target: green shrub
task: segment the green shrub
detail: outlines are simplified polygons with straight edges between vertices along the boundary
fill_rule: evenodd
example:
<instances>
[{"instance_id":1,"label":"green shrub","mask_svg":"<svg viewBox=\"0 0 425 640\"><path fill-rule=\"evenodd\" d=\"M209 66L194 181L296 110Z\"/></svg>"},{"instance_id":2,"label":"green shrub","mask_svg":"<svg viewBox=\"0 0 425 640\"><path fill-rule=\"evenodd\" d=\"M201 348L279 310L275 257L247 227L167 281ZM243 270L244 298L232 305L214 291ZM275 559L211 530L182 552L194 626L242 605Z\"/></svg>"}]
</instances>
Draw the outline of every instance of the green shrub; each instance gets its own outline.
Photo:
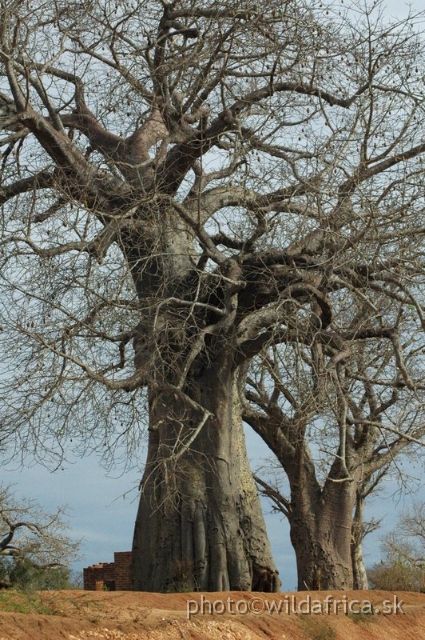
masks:
<instances>
[{"instance_id":1,"label":"green shrub","mask_svg":"<svg viewBox=\"0 0 425 640\"><path fill-rule=\"evenodd\" d=\"M414 566L405 562L398 560L391 562L387 559L384 563L375 564L371 569L368 569L368 576L369 584L372 589L396 591L423 591L423 581L424 573L422 568Z\"/></svg>"},{"instance_id":2,"label":"green shrub","mask_svg":"<svg viewBox=\"0 0 425 640\"><path fill-rule=\"evenodd\" d=\"M0 556L0 582L3 586L24 591L33 590L56 590L73 588L71 581L71 573L69 568L60 566L54 567L38 567L29 561L24 559L17 560Z\"/></svg>"}]
</instances>

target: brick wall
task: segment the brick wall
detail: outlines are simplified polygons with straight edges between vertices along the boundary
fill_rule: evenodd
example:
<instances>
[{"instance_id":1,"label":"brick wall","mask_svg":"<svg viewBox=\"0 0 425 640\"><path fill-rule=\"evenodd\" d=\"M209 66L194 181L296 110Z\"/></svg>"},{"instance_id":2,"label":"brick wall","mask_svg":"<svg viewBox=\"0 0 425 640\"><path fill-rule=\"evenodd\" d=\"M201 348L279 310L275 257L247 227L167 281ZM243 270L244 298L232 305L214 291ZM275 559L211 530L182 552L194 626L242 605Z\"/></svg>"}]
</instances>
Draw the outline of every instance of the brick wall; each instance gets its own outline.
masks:
<instances>
[{"instance_id":1,"label":"brick wall","mask_svg":"<svg viewBox=\"0 0 425 640\"><path fill-rule=\"evenodd\" d=\"M104 588L110 590L115 590L115 586L114 563L99 563L83 569L84 587L85 590L103 590Z\"/></svg>"},{"instance_id":2,"label":"brick wall","mask_svg":"<svg viewBox=\"0 0 425 640\"><path fill-rule=\"evenodd\" d=\"M131 551L126 552L114 552L115 578L115 590L124 591L133 590L133 585L131 577L131 565L132 555Z\"/></svg>"},{"instance_id":3,"label":"brick wall","mask_svg":"<svg viewBox=\"0 0 425 640\"><path fill-rule=\"evenodd\" d=\"M99 563L83 569L84 590L88 590L133 590L131 578L131 552L114 552L114 563Z\"/></svg>"}]
</instances>

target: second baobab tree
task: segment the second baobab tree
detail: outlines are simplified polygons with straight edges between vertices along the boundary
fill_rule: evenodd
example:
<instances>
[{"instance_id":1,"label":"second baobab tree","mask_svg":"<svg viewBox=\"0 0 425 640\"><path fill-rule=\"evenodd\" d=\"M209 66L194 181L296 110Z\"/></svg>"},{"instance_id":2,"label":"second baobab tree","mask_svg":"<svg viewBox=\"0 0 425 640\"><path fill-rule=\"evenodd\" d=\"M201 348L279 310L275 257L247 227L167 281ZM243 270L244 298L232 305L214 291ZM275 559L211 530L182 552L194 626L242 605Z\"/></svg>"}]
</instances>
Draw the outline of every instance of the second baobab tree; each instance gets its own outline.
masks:
<instances>
[{"instance_id":1,"label":"second baobab tree","mask_svg":"<svg viewBox=\"0 0 425 640\"><path fill-rule=\"evenodd\" d=\"M415 247L420 236L422 155L421 42L409 26L374 24L373 12L312 2L214 2L73 2L49 4L2 1L0 38L2 138L1 314L4 337L2 344L2 439L41 457L61 457L71 445L111 452L121 438L131 451L146 409L148 416L148 451L133 546L135 588L160 591L179 587L207 590L238 589L276 590L279 583L246 455L243 433L239 369L269 344L286 343L300 323L312 328L321 346L335 350L333 365L343 360L344 346L327 299L329 281L333 292L360 291L373 270L379 287L398 287L387 282L401 254L392 234L411 234L409 268L420 268ZM381 234L383 251L362 256L354 247L366 234ZM412 302L413 312L421 320L419 303Z\"/></svg>"}]
</instances>

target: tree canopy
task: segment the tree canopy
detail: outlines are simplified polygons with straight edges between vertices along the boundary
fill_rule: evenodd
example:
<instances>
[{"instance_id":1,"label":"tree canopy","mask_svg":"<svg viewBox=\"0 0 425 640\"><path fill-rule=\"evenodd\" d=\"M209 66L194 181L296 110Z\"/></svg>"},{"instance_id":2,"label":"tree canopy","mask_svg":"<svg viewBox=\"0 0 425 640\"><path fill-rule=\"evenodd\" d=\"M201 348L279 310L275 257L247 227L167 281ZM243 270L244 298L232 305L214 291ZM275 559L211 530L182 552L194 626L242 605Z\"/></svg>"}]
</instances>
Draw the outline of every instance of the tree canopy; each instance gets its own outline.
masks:
<instances>
[{"instance_id":1,"label":"tree canopy","mask_svg":"<svg viewBox=\"0 0 425 640\"><path fill-rule=\"evenodd\" d=\"M112 453L117 440L124 439L130 452L140 437L139 426L148 423L149 449L134 545L135 556L150 566L139 588L167 588L160 576L175 572L170 559L191 568L195 587L276 589L276 579L243 446L242 417L250 421L273 449L295 454L290 465L310 474L311 497L324 496L328 489L315 476L307 448L298 446L318 416L325 420L334 456L326 475L333 494L339 484L352 502L354 485L387 463L405 444L422 442L424 234L423 108L424 52L419 15L395 23L384 20L381 4L301 2L200 2L33 2L1 1L0 61L1 65L2 182L1 271L2 376L1 441L45 459L62 459L71 443Z\"/></svg>"},{"instance_id":2,"label":"tree canopy","mask_svg":"<svg viewBox=\"0 0 425 640\"><path fill-rule=\"evenodd\" d=\"M79 542L73 541L68 534L68 527L64 519L64 509L60 508L53 513L47 513L34 501L29 499L16 500L11 487L1 485L0 490L0 581L3 586L27 586L35 585L39 588L48 588L53 585L64 585L69 579L69 564L77 558Z\"/></svg>"}]
</instances>

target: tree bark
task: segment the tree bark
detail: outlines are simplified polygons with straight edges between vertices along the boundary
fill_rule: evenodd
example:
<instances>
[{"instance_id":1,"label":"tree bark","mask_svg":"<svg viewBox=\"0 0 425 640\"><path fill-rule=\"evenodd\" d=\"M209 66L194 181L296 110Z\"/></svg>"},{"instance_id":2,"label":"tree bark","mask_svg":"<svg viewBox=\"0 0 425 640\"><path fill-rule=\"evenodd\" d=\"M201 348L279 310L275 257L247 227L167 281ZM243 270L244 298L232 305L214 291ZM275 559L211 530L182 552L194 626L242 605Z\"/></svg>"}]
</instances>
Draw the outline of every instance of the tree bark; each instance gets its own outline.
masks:
<instances>
[{"instance_id":1,"label":"tree bark","mask_svg":"<svg viewBox=\"0 0 425 640\"><path fill-rule=\"evenodd\" d=\"M215 591L230 590L277 591L280 583L270 550L259 500L248 462L235 377L228 358L219 364L211 363L196 379L192 378L189 383L192 398L212 414L185 451L181 435L189 431L194 435L205 417L181 398L173 396L172 392L151 398L149 448L134 536L133 551L133 575L135 589L161 592L189 590Z\"/></svg>"},{"instance_id":2,"label":"tree bark","mask_svg":"<svg viewBox=\"0 0 425 640\"><path fill-rule=\"evenodd\" d=\"M362 546L362 542L364 535L364 515L365 497L359 492L357 492L356 503L353 520L352 531L351 551L353 571L353 589L358 590L366 590L369 588L367 574L364 562Z\"/></svg>"},{"instance_id":3,"label":"tree bark","mask_svg":"<svg viewBox=\"0 0 425 640\"><path fill-rule=\"evenodd\" d=\"M360 480L353 452L349 457L348 464L354 470L351 477L347 477L347 471L340 455L336 457L324 482L320 483L316 476L314 461L307 443L304 438L303 425L286 433L285 424L279 420L279 416L263 416L248 410L245 404L244 418L265 441L276 456L287 474L290 488L290 500L285 502L284 512L289 521L291 542L295 550L298 576L298 590L345 590L353 588L353 570L351 554L353 515L356 499L356 490Z\"/></svg>"},{"instance_id":4,"label":"tree bark","mask_svg":"<svg viewBox=\"0 0 425 640\"><path fill-rule=\"evenodd\" d=\"M195 254L193 233L165 203L150 212L143 212L143 220L151 219L151 226L145 225L139 236L132 231L122 242L143 311L139 327L134 339L135 367L145 378L149 394L149 437L147 461L141 485L141 494L133 541L133 582L136 590L159 591L204 590L208 591L237 590L276 591L280 584L272 558L259 499L247 459L236 378L234 332L231 300L234 277L228 269L222 282L218 272L213 286L208 287L203 307L203 284L190 257ZM214 294L220 308L219 313L209 308Z\"/></svg>"},{"instance_id":5,"label":"tree bark","mask_svg":"<svg viewBox=\"0 0 425 640\"><path fill-rule=\"evenodd\" d=\"M290 500L292 505L290 523L290 531L291 539L296 555L298 575L298 590L345 590L353 588L353 571L351 553L351 530L354 486L347 482L343 490L339 485L327 486L315 504L306 505L310 501L294 499Z\"/></svg>"}]
</instances>

